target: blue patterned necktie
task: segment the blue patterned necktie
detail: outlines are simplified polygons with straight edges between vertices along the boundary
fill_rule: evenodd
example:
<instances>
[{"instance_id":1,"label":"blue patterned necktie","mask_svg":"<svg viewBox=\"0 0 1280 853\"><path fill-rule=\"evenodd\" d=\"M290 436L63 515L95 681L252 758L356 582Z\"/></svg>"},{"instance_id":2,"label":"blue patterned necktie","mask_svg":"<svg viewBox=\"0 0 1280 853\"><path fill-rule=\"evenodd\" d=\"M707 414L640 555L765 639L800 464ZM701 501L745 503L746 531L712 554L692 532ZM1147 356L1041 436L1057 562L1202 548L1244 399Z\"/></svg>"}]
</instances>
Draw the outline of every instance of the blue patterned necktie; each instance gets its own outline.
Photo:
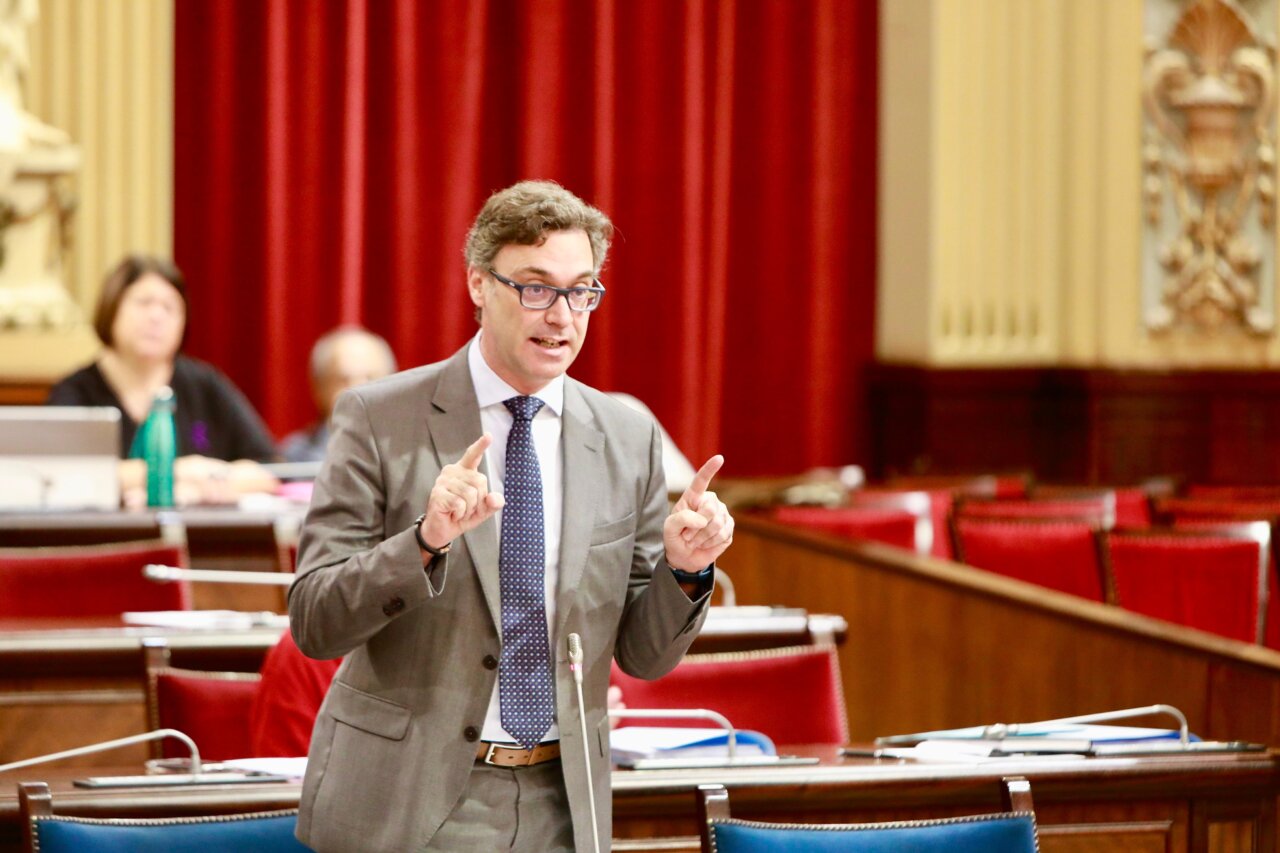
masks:
<instances>
[{"instance_id":1,"label":"blue patterned necktie","mask_svg":"<svg viewBox=\"0 0 1280 853\"><path fill-rule=\"evenodd\" d=\"M554 699L544 595L545 552L541 470L531 439L531 421L544 403L535 397L521 396L503 401L515 418L508 436L499 562L502 633L499 679L500 721L508 733L527 750L537 746L554 721Z\"/></svg>"}]
</instances>

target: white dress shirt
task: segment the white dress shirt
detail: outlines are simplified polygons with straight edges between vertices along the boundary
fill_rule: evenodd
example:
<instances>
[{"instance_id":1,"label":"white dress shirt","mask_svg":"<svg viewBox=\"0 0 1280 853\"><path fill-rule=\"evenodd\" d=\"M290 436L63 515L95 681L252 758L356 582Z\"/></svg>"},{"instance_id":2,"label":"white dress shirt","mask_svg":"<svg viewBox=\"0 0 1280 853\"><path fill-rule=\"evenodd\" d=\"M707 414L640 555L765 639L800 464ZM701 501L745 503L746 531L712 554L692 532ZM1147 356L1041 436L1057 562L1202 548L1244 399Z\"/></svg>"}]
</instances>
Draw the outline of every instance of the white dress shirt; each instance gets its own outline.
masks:
<instances>
[{"instance_id":1,"label":"white dress shirt","mask_svg":"<svg viewBox=\"0 0 1280 853\"><path fill-rule=\"evenodd\" d=\"M561 443L564 379L561 374L533 395L545 403L531 422L531 436L542 474L545 560L544 588L548 643L554 632L563 506L563 455ZM492 442L486 453L489 491L501 494L503 490L507 441L514 418L503 403L507 399L522 395L498 376L485 360L480 348L481 334L477 334L469 346L468 363L479 406L482 429L492 434ZM505 731L500 720L499 688L496 680L481 735L481 740L514 744L516 740ZM558 723L553 723L544 740L559 740ZM502 513L500 509L494 516L496 532L500 544ZM554 649L548 648L550 661L555 661Z\"/></svg>"}]
</instances>

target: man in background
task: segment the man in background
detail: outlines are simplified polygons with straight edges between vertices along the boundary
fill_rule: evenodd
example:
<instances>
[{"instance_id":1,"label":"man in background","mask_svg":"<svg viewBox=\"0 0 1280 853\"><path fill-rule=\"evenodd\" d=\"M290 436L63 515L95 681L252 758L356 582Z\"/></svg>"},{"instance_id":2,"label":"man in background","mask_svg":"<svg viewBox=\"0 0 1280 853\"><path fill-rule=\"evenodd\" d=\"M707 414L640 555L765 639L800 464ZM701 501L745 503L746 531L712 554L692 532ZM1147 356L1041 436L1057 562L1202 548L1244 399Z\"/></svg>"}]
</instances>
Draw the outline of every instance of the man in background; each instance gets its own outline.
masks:
<instances>
[{"instance_id":1,"label":"man in background","mask_svg":"<svg viewBox=\"0 0 1280 853\"><path fill-rule=\"evenodd\" d=\"M285 437L280 446L280 456L287 462L318 462L324 459L329 436L329 419L336 399L343 390L392 374L396 369L396 361L390 346L382 337L357 326L341 326L327 333L316 342L311 352L309 374L313 397L319 417L314 423Z\"/></svg>"}]
</instances>

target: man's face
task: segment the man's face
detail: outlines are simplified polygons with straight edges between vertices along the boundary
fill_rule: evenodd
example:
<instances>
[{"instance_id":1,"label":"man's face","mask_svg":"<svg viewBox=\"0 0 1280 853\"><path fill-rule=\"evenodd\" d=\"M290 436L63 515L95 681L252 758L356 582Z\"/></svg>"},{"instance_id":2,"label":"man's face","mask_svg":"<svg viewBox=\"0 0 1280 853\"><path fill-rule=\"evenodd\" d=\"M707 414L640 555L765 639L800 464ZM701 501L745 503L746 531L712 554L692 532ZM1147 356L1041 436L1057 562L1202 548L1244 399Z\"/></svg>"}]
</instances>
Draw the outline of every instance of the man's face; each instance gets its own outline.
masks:
<instances>
[{"instance_id":1,"label":"man's face","mask_svg":"<svg viewBox=\"0 0 1280 853\"><path fill-rule=\"evenodd\" d=\"M473 303L482 309L482 353L490 367L505 381L522 394L534 393L565 372L574 361L586 336L590 313L570 311L565 298L557 298L552 306L543 310L527 309L522 306L516 290L496 280L488 269L468 269L468 287ZM519 284L543 284L563 288L593 285L594 265L590 242L585 230L550 231L538 245L505 245L495 256L490 265L494 271Z\"/></svg>"},{"instance_id":2,"label":"man's face","mask_svg":"<svg viewBox=\"0 0 1280 853\"><path fill-rule=\"evenodd\" d=\"M339 338L334 344L326 371L313 391L317 407L323 418L328 418L338 397L343 391L387 375L391 367L388 363L385 350L375 341L363 335L350 335Z\"/></svg>"}]
</instances>

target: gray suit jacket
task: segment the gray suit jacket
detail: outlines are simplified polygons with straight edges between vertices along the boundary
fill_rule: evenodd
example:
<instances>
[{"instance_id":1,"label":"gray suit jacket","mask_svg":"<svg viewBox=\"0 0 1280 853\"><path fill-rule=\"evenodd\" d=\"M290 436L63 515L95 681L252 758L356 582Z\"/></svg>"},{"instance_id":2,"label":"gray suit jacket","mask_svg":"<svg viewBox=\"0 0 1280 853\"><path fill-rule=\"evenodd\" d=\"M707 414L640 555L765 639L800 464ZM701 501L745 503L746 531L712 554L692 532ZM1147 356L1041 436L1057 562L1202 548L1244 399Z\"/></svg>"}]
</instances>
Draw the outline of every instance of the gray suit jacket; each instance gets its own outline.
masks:
<instances>
[{"instance_id":1,"label":"gray suit jacket","mask_svg":"<svg viewBox=\"0 0 1280 853\"><path fill-rule=\"evenodd\" d=\"M299 576L289 593L293 637L304 654L325 659L346 655L316 720L301 803L298 837L319 851L409 851L424 847L457 803L474 765L477 743L497 673L484 662L500 653L498 542L492 521L463 535L428 581L411 526L443 466L457 461L481 433L481 422L464 349L445 362L412 369L344 393L335 408L328 458L318 479L300 543ZM557 613L552 640L563 765L578 851L592 850L586 784L593 785L604 849L612 836L608 724L605 703L612 657L628 674L651 679L666 673L680 660L705 618L707 596L690 603L663 561L661 525L668 512L657 424L575 380L566 379L562 428L564 497ZM588 739L584 745L567 657L567 636L574 631L582 637ZM591 780L584 771L584 748L591 752Z\"/></svg>"}]
</instances>

